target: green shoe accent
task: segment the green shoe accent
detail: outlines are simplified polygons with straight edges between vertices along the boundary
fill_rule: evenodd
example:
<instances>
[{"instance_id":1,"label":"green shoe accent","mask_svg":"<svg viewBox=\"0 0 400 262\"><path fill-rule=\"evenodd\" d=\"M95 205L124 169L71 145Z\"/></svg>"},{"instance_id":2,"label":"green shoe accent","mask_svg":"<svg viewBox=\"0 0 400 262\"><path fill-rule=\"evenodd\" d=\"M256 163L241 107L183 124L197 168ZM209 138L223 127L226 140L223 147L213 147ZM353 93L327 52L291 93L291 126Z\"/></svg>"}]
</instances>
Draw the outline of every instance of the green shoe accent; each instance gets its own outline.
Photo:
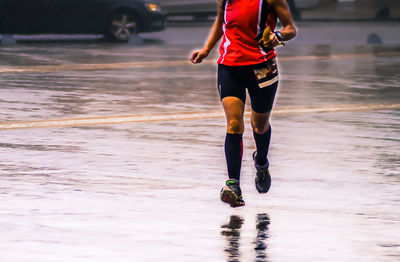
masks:
<instances>
[{"instance_id":1,"label":"green shoe accent","mask_svg":"<svg viewBox=\"0 0 400 262\"><path fill-rule=\"evenodd\" d=\"M231 179L226 181L226 185L229 186L236 184L238 184L238 181L236 180Z\"/></svg>"}]
</instances>

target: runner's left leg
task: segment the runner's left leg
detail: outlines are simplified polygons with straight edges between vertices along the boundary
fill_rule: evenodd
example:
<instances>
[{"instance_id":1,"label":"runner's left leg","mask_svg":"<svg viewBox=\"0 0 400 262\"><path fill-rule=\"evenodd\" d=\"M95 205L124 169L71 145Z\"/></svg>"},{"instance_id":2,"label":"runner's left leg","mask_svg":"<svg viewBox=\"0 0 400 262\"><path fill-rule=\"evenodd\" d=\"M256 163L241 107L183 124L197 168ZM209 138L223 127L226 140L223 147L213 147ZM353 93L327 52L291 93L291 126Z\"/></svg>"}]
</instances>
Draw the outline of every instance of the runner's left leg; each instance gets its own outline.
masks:
<instances>
[{"instance_id":1,"label":"runner's left leg","mask_svg":"<svg viewBox=\"0 0 400 262\"><path fill-rule=\"evenodd\" d=\"M271 134L271 127L269 123L269 120L271 112L265 113L258 113L253 110L251 116L251 122L253 130L253 135L255 142L257 151L256 158L256 163L261 166L268 165L268 160L267 158L270 144Z\"/></svg>"},{"instance_id":2,"label":"runner's left leg","mask_svg":"<svg viewBox=\"0 0 400 262\"><path fill-rule=\"evenodd\" d=\"M252 113L251 118L251 122L253 130L253 134L256 146L256 150L253 154L254 163L257 171L255 180L256 188L260 193L267 193L271 184L271 179L269 171L268 153L270 144L271 134L271 128L269 122L270 116L278 86L279 75L275 59L272 59L263 64L257 65L251 77L249 77L248 90L251 101Z\"/></svg>"}]
</instances>

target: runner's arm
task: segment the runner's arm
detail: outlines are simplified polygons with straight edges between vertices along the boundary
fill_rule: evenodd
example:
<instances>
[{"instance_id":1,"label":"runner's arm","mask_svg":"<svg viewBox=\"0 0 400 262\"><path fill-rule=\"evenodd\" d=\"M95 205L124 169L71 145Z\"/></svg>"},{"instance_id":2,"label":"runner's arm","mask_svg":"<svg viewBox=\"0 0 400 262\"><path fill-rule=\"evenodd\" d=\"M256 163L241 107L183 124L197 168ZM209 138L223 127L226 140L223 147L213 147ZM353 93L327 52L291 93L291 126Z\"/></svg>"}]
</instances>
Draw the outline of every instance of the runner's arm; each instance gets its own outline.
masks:
<instances>
[{"instance_id":1,"label":"runner's arm","mask_svg":"<svg viewBox=\"0 0 400 262\"><path fill-rule=\"evenodd\" d=\"M286 0L268 0L268 4L273 10L279 19L283 27L280 31L280 32L282 36L282 41L287 41L293 39L297 34L297 30L296 28L292 17L288 6ZM277 46L281 43L274 32L270 34L270 40L268 44L268 46L272 47L276 47Z\"/></svg>"},{"instance_id":2,"label":"runner's arm","mask_svg":"<svg viewBox=\"0 0 400 262\"><path fill-rule=\"evenodd\" d=\"M280 31L282 35L282 39L283 41L287 41L292 39L296 36L297 32L294 22L287 4L286 0L273 0L272 3L273 8L275 13L279 19L284 29L280 30Z\"/></svg>"},{"instance_id":3,"label":"runner's arm","mask_svg":"<svg viewBox=\"0 0 400 262\"><path fill-rule=\"evenodd\" d=\"M223 34L222 28L223 20L223 13L221 0L219 0L218 3L218 13L211 30L207 40L204 46L201 50L194 51L192 54L190 59L192 63L201 63L203 59L205 59L209 54L218 41L219 41Z\"/></svg>"}]
</instances>

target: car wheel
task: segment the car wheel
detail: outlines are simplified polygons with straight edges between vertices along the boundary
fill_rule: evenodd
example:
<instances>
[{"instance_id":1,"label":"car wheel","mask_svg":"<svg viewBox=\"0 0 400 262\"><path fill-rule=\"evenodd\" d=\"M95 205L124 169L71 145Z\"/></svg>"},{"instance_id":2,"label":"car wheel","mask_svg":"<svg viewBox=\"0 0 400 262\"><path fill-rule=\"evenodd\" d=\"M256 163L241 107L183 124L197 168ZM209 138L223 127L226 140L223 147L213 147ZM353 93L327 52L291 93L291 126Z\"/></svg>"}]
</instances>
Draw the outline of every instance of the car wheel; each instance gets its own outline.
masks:
<instances>
[{"instance_id":1,"label":"car wheel","mask_svg":"<svg viewBox=\"0 0 400 262\"><path fill-rule=\"evenodd\" d=\"M137 34L138 32L138 21L134 15L130 12L128 11L121 11L112 15L110 20L109 23L108 30L107 34L112 40L120 42L126 42L130 39L131 35Z\"/></svg>"}]
</instances>

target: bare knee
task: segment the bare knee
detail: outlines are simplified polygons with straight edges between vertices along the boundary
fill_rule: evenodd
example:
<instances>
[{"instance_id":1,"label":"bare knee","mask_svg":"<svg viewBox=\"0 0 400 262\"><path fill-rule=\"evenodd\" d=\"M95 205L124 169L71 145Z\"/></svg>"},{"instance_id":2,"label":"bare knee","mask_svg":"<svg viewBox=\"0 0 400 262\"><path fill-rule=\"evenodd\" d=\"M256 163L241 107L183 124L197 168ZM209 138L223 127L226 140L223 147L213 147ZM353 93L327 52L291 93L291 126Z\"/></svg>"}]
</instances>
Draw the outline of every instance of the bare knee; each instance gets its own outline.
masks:
<instances>
[{"instance_id":1,"label":"bare knee","mask_svg":"<svg viewBox=\"0 0 400 262\"><path fill-rule=\"evenodd\" d=\"M269 123L264 124L266 125L260 126L253 126L253 131L258 134L263 134L267 132L270 126L269 127Z\"/></svg>"},{"instance_id":2,"label":"bare knee","mask_svg":"<svg viewBox=\"0 0 400 262\"><path fill-rule=\"evenodd\" d=\"M254 132L261 135L266 133L270 127L269 120L268 118L265 118L261 119L256 119L258 120L253 119L252 123L252 127Z\"/></svg>"},{"instance_id":3,"label":"bare knee","mask_svg":"<svg viewBox=\"0 0 400 262\"><path fill-rule=\"evenodd\" d=\"M263 134L267 132L270 126L269 121L270 116L270 112L266 113L257 113L253 111L252 113L251 122L252 127L254 132L258 134Z\"/></svg>"},{"instance_id":4,"label":"bare knee","mask_svg":"<svg viewBox=\"0 0 400 262\"><path fill-rule=\"evenodd\" d=\"M236 119L232 119L227 122L227 133L232 134L242 134L244 131L244 125L243 121Z\"/></svg>"}]
</instances>

